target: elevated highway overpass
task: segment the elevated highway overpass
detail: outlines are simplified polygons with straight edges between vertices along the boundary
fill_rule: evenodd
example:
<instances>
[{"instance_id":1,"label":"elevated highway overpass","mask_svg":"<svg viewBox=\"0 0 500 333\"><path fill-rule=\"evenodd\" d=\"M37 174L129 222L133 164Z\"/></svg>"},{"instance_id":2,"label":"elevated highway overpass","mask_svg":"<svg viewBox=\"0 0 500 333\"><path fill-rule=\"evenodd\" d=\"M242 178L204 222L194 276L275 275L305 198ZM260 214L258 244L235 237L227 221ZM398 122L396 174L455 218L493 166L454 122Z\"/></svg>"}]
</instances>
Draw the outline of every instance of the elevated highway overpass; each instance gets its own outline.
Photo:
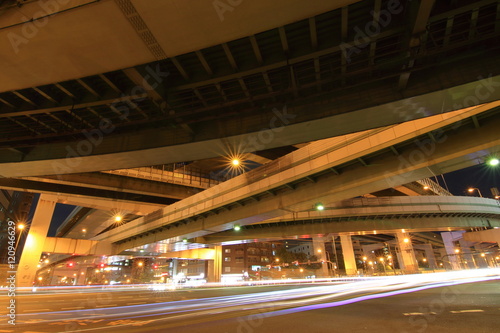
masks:
<instances>
[{"instance_id":1,"label":"elevated highway overpass","mask_svg":"<svg viewBox=\"0 0 500 333\"><path fill-rule=\"evenodd\" d=\"M481 114L490 119L478 129L470 118L487 105L479 108L428 118L390 127L315 142L253 171L244 174L147 216L98 235L95 239L114 242L122 250L170 238L174 243L184 238L193 238L233 228L235 224L248 225L291 212L312 210L316 202L336 202L379 190L473 165L477 159L484 159L498 149L499 141L497 134L498 119L496 109ZM438 132L439 138L430 138Z\"/></svg>"},{"instance_id":2,"label":"elevated highway overpass","mask_svg":"<svg viewBox=\"0 0 500 333\"><path fill-rule=\"evenodd\" d=\"M221 13L211 2L200 2L194 6L181 0L147 3L138 0L102 1L87 0L78 4L54 2L51 6L35 1L23 2L20 10L14 1L2 2L0 37L4 66L0 79L0 177L57 175L165 164L220 156L236 146L250 152L279 147L395 124L499 100L499 49L498 1L482 0L465 2L409 1L394 2L370 1L272 1L259 0L244 2ZM67 30L68 23L76 28ZM25 35L31 29L37 33Z\"/></svg>"},{"instance_id":3,"label":"elevated highway overpass","mask_svg":"<svg viewBox=\"0 0 500 333\"><path fill-rule=\"evenodd\" d=\"M430 231L442 231L469 230L477 228L500 228L500 204L498 200L475 197L463 197L419 196L417 197L396 197L362 198L346 200L327 206L323 212L311 211L294 213L246 226L239 231L229 230L208 235L194 241L215 244L245 240L261 240L309 238L313 235L325 235L331 233L356 235L393 233L403 230L408 233Z\"/></svg>"},{"instance_id":4,"label":"elevated highway overpass","mask_svg":"<svg viewBox=\"0 0 500 333\"><path fill-rule=\"evenodd\" d=\"M10 2L0 3L5 69L0 76L0 188L42 193L40 216L48 217L56 201L104 211L93 211L95 223L108 212L120 210L142 217L115 229L107 229L95 239L111 242L117 251L161 240L171 242L223 232L236 224L246 225L287 214L309 210L317 202L333 203L361 195L383 195L389 187L408 193L422 190L405 186L417 180L469 166L498 151L497 139L500 73L497 53L500 33L498 0L480 0L467 3L402 2L390 8L383 1L320 1L313 4L260 1L244 2L221 14L210 2L195 7L179 0L161 4L146 4L137 0L89 1L40 7L41 2L25 1L20 10ZM250 172L229 184L215 185L211 176L189 184L164 171L147 176L139 168L180 162L191 166L200 164L199 159L233 154L255 152L256 157L273 159L257 172ZM408 136L402 123L438 115L442 118L440 126L425 125ZM48 23L27 39L24 29L43 20L48 13ZM306 142L343 135L339 142L328 138L330 152L318 142L303 147ZM66 29L70 21L81 34L77 42L71 29ZM113 44L102 31L113 31ZM32 14L34 22L23 19L26 13ZM300 146L296 154L285 155ZM96 23L88 27L89 17Z\"/></svg>"}]
</instances>

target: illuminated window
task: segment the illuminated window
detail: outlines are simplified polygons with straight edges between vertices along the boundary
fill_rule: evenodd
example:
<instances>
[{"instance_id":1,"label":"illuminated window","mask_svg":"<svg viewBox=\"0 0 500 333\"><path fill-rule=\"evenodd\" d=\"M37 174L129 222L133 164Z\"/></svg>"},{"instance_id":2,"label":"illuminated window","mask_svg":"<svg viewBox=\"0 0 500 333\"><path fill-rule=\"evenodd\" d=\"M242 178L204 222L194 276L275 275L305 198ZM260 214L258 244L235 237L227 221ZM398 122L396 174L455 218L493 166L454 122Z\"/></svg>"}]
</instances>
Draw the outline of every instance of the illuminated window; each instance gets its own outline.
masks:
<instances>
[{"instance_id":1,"label":"illuminated window","mask_svg":"<svg viewBox=\"0 0 500 333\"><path fill-rule=\"evenodd\" d=\"M225 261L227 262L231 261L231 257L225 257Z\"/></svg>"},{"instance_id":2,"label":"illuminated window","mask_svg":"<svg viewBox=\"0 0 500 333\"><path fill-rule=\"evenodd\" d=\"M231 253L231 249L225 249L225 253Z\"/></svg>"}]
</instances>

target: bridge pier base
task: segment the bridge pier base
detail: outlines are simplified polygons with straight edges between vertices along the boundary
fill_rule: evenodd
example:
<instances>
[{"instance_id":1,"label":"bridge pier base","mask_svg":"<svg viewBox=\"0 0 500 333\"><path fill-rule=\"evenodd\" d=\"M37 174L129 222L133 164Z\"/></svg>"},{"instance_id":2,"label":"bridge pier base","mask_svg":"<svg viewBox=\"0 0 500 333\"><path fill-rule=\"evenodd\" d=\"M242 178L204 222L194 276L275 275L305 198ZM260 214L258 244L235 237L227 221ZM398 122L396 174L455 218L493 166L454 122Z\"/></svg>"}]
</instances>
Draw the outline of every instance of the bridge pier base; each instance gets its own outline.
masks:
<instances>
[{"instance_id":1,"label":"bridge pier base","mask_svg":"<svg viewBox=\"0 0 500 333\"><path fill-rule=\"evenodd\" d=\"M452 232L441 232L441 234L447 255L443 258L445 262L448 261L451 266L451 269L456 270L461 269L460 265L457 259L457 253L455 252L456 248L454 242L462 238L463 236L463 231L456 231Z\"/></svg>"},{"instance_id":2,"label":"bridge pier base","mask_svg":"<svg viewBox=\"0 0 500 333\"><path fill-rule=\"evenodd\" d=\"M210 282L220 282L221 280L222 268L222 247L223 246L219 245L214 247L215 248L215 252L214 259L212 260L208 260L207 269L207 281Z\"/></svg>"},{"instance_id":3,"label":"bridge pier base","mask_svg":"<svg viewBox=\"0 0 500 333\"><path fill-rule=\"evenodd\" d=\"M358 272L354 253L354 250L351 237L349 234L341 234L340 236L342 252L343 254L346 275L357 275Z\"/></svg>"},{"instance_id":4,"label":"bridge pier base","mask_svg":"<svg viewBox=\"0 0 500 333\"><path fill-rule=\"evenodd\" d=\"M325 243L323 238L313 237L313 244L314 254L318 259L318 260L323 262L323 263L320 270L319 268L319 272L318 276L321 277L329 277L330 275L329 271L328 266L329 265L325 247Z\"/></svg>"},{"instance_id":5,"label":"bridge pier base","mask_svg":"<svg viewBox=\"0 0 500 333\"><path fill-rule=\"evenodd\" d=\"M396 235L397 240L400 250L400 260L399 264L401 269L408 273L414 273L418 271L418 264L416 260L413 247L411 241L409 233L398 232Z\"/></svg>"},{"instance_id":6,"label":"bridge pier base","mask_svg":"<svg viewBox=\"0 0 500 333\"><path fill-rule=\"evenodd\" d=\"M32 287L38 268L37 266L39 262L50 225L56 202L50 200L46 200L45 195L41 194L37 204L36 208L29 230L21 257L17 268L16 285L18 287Z\"/></svg>"}]
</instances>

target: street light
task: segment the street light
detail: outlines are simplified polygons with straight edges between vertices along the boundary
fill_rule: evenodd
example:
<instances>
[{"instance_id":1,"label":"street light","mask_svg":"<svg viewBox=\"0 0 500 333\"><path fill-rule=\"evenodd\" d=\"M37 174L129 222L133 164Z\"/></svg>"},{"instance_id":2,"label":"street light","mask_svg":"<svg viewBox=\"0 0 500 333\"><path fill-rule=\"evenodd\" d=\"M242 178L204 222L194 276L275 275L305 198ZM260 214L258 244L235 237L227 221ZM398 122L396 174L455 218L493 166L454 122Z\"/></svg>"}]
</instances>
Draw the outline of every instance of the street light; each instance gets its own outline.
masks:
<instances>
[{"instance_id":1,"label":"street light","mask_svg":"<svg viewBox=\"0 0 500 333\"><path fill-rule=\"evenodd\" d=\"M492 158L488 160L487 163L488 165L492 166L496 166L500 164L500 160L497 158Z\"/></svg>"},{"instance_id":2,"label":"street light","mask_svg":"<svg viewBox=\"0 0 500 333\"><path fill-rule=\"evenodd\" d=\"M483 197L480 190L477 188L470 187L469 189L468 187L468 192L472 194L474 191L475 190L477 190L479 195L481 196L479 197Z\"/></svg>"}]
</instances>

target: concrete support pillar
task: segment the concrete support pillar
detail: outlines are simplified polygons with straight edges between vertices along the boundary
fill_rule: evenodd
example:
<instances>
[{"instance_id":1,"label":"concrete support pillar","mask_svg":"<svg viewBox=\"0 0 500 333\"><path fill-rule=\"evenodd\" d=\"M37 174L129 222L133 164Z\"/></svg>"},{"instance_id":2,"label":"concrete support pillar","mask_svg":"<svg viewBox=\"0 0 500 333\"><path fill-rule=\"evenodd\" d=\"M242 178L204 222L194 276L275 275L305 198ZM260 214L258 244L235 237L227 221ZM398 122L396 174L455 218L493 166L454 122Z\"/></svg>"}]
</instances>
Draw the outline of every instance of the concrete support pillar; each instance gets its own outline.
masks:
<instances>
[{"instance_id":1,"label":"concrete support pillar","mask_svg":"<svg viewBox=\"0 0 500 333\"><path fill-rule=\"evenodd\" d=\"M425 257L426 257L428 264L429 268L434 269L438 268L437 265L436 259L434 254L434 250L432 246L432 244L424 244Z\"/></svg>"},{"instance_id":2,"label":"concrete support pillar","mask_svg":"<svg viewBox=\"0 0 500 333\"><path fill-rule=\"evenodd\" d=\"M88 266L84 265L86 266L80 267L80 268L77 273L76 284L77 285L85 285L85 282L88 269Z\"/></svg>"},{"instance_id":3,"label":"concrete support pillar","mask_svg":"<svg viewBox=\"0 0 500 333\"><path fill-rule=\"evenodd\" d=\"M430 268L431 269L435 269L437 268L437 264L436 259L434 254L434 250L431 243L428 244L425 244L413 245L414 249L422 250L426 253L425 254L416 260L422 260L427 262L426 266Z\"/></svg>"},{"instance_id":4,"label":"concrete support pillar","mask_svg":"<svg viewBox=\"0 0 500 333\"><path fill-rule=\"evenodd\" d=\"M222 246L219 245L214 247L215 248L215 252L214 259L212 260L208 260L207 275L208 282L220 282L221 280L222 268Z\"/></svg>"},{"instance_id":5,"label":"concrete support pillar","mask_svg":"<svg viewBox=\"0 0 500 333\"><path fill-rule=\"evenodd\" d=\"M445 265L446 265L448 261L452 268L450 269L457 270L461 269L458 259L458 254L454 251L456 250L460 251L460 249L455 246L454 242L462 237L463 232L457 231L453 232L441 232L441 234L445 248L446 252L446 256L442 258Z\"/></svg>"},{"instance_id":6,"label":"concrete support pillar","mask_svg":"<svg viewBox=\"0 0 500 333\"><path fill-rule=\"evenodd\" d=\"M399 260L400 268L409 273L413 273L418 271L418 264L416 260L410 236L408 233L399 232L396 235L400 251L400 255L398 258Z\"/></svg>"},{"instance_id":7,"label":"concrete support pillar","mask_svg":"<svg viewBox=\"0 0 500 333\"><path fill-rule=\"evenodd\" d=\"M351 236L347 234L342 235L341 233L340 237L343 256L346 273L346 275L357 275L357 269L353 246L351 238Z\"/></svg>"},{"instance_id":8,"label":"concrete support pillar","mask_svg":"<svg viewBox=\"0 0 500 333\"><path fill-rule=\"evenodd\" d=\"M476 261L476 259L473 254L475 252L473 248L474 243L467 241L462 238L460 240L459 238L460 251L459 260L461 259L463 267L467 269L471 269L478 268Z\"/></svg>"},{"instance_id":9,"label":"concrete support pillar","mask_svg":"<svg viewBox=\"0 0 500 333\"><path fill-rule=\"evenodd\" d=\"M172 273L171 277L174 278L176 275L177 277L178 271L178 259L174 258L173 260L172 258Z\"/></svg>"},{"instance_id":10,"label":"concrete support pillar","mask_svg":"<svg viewBox=\"0 0 500 333\"><path fill-rule=\"evenodd\" d=\"M324 262L321 267L321 268L318 273L318 277L329 277L330 275L328 267L329 264L326 262L329 261L329 260L326 253L325 244L323 238L313 238L313 243L314 255L319 259L317 260L322 261Z\"/></svg>"},{"instance_id":11,"label":"concrete support pillar","mask_svg":"<svg viewBox=\"0 0 500 333\"><path fill-rule=\"evenodd\" d=\"M56 203L45 199L45 195L41 194L35 211L24 247L17 269L16 283L17 287L32 287L36 274L39 262L47 235Z\"/></svg>"}]
</instances>

